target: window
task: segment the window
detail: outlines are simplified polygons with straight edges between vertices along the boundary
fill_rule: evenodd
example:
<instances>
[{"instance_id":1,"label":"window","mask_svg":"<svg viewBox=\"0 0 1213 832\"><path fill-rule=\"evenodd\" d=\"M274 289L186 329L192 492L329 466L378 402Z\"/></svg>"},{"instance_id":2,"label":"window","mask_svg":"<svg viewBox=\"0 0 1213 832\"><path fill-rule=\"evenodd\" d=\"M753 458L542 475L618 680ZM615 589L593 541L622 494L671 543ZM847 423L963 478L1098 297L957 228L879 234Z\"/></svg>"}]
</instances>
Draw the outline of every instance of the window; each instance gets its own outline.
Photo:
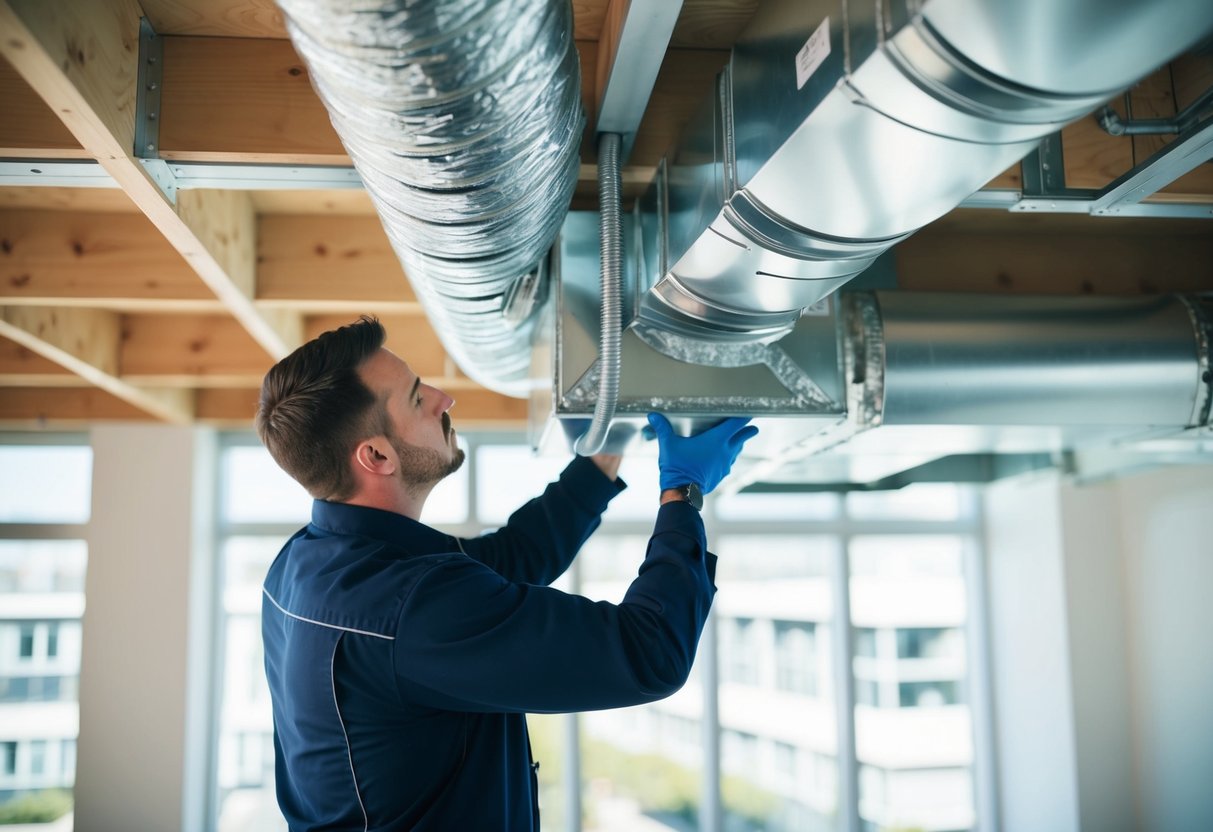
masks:
<instances>
[{"instance_id":1,"label":"window","mask_svg":"<svg viewBox=\"0 0 1213 832\"><path fill-rule=\"evenodd\" d=\"M84 605L84 581L87 558L84 527L90 516L92 467L92 452L82 437L41 433L0 435L0 815L9 800L44 791L71 791L75 774L74 744L78 725L78 678L80 658L80 623ZM59 800L58 814L71 808ZM71 755L62 753L70 742Z\"/></svg>"},{"instance_id":2,"label":"window","mask_svg":"<svg viewBox=\"0 0 1213 832\"><path fill-rule=\"evenodd\" d=\"M759 682L759 655L762 648L760 627L755 620L749 618L721 619L721 643L723 671L722 681L743 685L756 686Z\"/></svg>"},{"instance_id":3,"label":"window","mask_svg":"<svg viewBox=\"0 0 1213 832\"><path fill-rule=\"evenodd\" d=\"M12 741L0 742L0 766L3 774L10 777L16 773L16 765L17 743Z\"/></svg>"},{"instance_id":4,"label":"window","mask_svg":"<svg viewBox=\"0 0 1213 832\"><path fill-rule=\"evenodd\" d=\"M817 691L816 680L816 624L812 622L775 621L774 625L775 633L776 689L814 697Z\"/></svg>"},{"instance_id":5,"label":"window","mask_svg":"<svg viewBox=\"0 0 1213 832\"><path fill-rule=\"evenodd\" d=\"M960 656L963 650L963 638L959 628L903 628L897 630L897 652L900 659L948 658Z\"/></svg>"}]
</instances>

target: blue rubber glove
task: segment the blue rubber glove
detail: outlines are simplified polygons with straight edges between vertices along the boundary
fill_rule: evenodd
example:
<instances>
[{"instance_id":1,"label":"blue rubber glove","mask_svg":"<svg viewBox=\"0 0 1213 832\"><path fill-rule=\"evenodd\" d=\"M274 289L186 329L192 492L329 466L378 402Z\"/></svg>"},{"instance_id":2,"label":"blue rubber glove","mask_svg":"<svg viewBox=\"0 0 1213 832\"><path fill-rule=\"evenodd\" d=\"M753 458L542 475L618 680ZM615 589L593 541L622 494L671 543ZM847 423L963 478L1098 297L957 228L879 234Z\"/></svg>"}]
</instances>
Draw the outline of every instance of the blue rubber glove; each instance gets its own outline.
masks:
<instances>
[{"instance_id":1,"label":"blue rubber glove","mask_svg":"<svg viewBox=\"0 0 1213 832\"><path fill-rule=\"evenodd\" d=\"M659 480L661 489L675 488L691 483L696 483L704 494L711 492L727 475L746 441L758 433L758 427L748 426L749 417L731 418L695 436L683 437L676 434L666 417L657 413L650 413L647 417L659 443Z\"/></svg>"}]
</instances>

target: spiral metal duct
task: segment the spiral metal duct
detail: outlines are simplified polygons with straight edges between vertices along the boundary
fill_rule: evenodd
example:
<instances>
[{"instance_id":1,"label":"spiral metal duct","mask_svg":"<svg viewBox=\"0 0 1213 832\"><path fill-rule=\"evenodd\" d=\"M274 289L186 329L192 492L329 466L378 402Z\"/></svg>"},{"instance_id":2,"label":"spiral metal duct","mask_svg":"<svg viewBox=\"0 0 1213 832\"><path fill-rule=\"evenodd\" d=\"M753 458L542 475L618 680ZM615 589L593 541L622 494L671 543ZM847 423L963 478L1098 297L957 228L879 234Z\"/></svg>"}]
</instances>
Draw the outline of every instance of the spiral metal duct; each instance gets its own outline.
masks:
<instances>
[{"instance_id":1,"label":"spiral metal duct","mask_svg":"<svg viewBox=\"0 0 1213 832\"><path fill-rule=\"evenodd\" d=\"M292 42L307 64L312 81L383 222L384 228L445 348L467 374L482 385L509 395L526 395L533 317L507 308L509 298L532 297L538 290L537 267L556 237L577 180L579 145L584 119L580 104L580 72L572 35L572 11L567 0L280 0Z\"/></svg>"}]
</instances>

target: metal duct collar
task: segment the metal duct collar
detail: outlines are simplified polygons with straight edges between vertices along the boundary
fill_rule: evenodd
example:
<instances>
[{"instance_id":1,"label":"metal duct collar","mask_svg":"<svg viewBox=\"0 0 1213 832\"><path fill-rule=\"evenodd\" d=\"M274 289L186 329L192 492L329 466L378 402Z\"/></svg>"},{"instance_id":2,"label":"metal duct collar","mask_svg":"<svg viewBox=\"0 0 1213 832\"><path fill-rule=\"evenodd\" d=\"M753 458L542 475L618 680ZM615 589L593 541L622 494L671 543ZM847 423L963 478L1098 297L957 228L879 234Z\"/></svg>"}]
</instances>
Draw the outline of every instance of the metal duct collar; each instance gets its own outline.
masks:
<instances>
[{"instance_id":1,"label":"metal duct collar","mask_svg":"<svg viewBox=\"0 0 1213 832\"><path fill-rule=\"evenodd\" d=\"M428 0L280 0L292 41L307 64L313 82L382 219L386 232L444 346L465 372L481 385L511 395L526 396L533 316L508 313L505 297L535 298L538 265L557 234L577 180L579 143L584 122L580 104L579 64L573 46L571 9L567 0L461 0L457 3Z\"/></svg>"}]
</instances>

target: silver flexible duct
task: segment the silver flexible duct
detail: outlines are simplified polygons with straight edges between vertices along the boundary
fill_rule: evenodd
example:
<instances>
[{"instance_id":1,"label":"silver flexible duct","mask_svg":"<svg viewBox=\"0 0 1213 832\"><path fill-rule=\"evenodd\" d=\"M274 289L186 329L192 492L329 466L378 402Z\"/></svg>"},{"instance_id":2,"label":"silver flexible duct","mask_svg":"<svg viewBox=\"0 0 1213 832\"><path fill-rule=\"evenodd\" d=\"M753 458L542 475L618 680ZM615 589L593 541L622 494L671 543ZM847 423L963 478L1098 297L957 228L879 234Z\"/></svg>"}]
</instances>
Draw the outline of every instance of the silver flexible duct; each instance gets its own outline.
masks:
<instances>
[{"instance_id":1,"label":"silver flexible duct","mask_svg":"<svg viewBox=\"0 0 1213 832\"><path fill-rule=\"evenodd\" d=\"M572 34L572 13L568 0L280 0L292 41L307 64L312 81L375 206L422 305L449 354L479 384L509 395L526 396L533 319L507 321L503 307L513 285L531 275L556 236L577 180L579 145L584 119L580 104L580 71Z\"/></svg>"},{"instance_id":2,"label":"silver flexible duct","mask_svg":"<svg viewBox=\"0 0 1213 832\"><path fill-rule=\"evenodd\" d=\"M622 262L621 177L619 166L622 139L618 134L606 133L600 137L598 148L598 177L600 208L600 245L601 299L598 392L591 424L574 446L579 455L592 455L601 450L607 438L618 400L622 345L621 340Z\"/></svg>"}]
</instances>

